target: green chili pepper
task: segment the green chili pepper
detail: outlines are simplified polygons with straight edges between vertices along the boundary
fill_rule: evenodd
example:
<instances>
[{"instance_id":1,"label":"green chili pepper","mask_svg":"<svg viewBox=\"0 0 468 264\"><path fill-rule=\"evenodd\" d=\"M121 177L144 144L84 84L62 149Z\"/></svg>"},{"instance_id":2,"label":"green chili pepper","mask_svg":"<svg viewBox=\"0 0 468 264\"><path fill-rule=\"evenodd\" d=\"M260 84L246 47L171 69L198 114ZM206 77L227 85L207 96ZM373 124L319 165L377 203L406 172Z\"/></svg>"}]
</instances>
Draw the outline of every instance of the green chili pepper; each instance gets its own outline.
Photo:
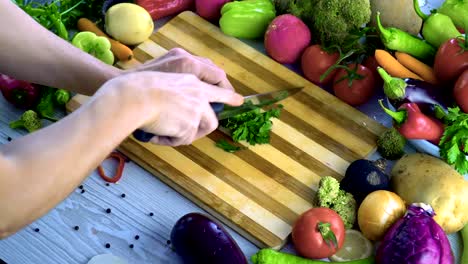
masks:
<instances>
[{"instance_id":1,"label":"green chili pepper","mask_svg":"<svg viewBox=\"0 0 468 264\"><path fill-rule=\"evenodd\" d=\"M434 57L437 50L430 44L423 40L404 31L397 28L391 27L384 28L381 23L380 18L380 12L377 12L377 27L380 33L380 37L382 42L386 48L406 53L425 61L431 61Z\"/></svg>"},{"instance_id":2,"label":"green chili pepper","mask_svg":"<svg viewBox=\"0 0 468 264\"><path fill-rule=\"evenodd\" d=\"M82 50L92 55L105 63L112 65L114 61L114 56L111 50L111 45L108 39L104 37L98 36L95 33L87 31L83 31L75 35L72 41L72 44Z\"/></svg>"},{"instance_id":3,"label":"green chili pepper","mask_svg":"<svg viewBox=\"0 0 468 264\"><path fill-rule=\"evenodd\" d=\"M242 1L238 1L230 2L224 5L221 10L221 18L219 22L221 30L224 34L239 38L254 39L263 37L266 30L271 21L276 17L276 11L273 3L269 0L246 0Z\"/></svg>"},{"instance_id":4,"label":"green chili pepper","mask_svg":"<svg viewBox=\"0 0 468 264\"><path fill-rule=\"evenodd\" d=\"M456 38L462 34L458 30L449 16L439 13L434 13L430 15L424 14L420 8L418 0L413 0L414 8L418 16L422 18L424 22L422 30L422 34L425 40L437 48L445 42L450 39Z\"/></svg>"},{"instance_id":5,"label":"green chili pepper","mask_svg":"<svg viewBox=\"0 0 468 264\"><path fill-rule=\"evenodd\" d=\"M64 39L68 41L69 36L68 33L68 32L63 22L59 19L58 19L54 21L54 25L58 36L59 36Z\"/></svg>"}]
</instances>

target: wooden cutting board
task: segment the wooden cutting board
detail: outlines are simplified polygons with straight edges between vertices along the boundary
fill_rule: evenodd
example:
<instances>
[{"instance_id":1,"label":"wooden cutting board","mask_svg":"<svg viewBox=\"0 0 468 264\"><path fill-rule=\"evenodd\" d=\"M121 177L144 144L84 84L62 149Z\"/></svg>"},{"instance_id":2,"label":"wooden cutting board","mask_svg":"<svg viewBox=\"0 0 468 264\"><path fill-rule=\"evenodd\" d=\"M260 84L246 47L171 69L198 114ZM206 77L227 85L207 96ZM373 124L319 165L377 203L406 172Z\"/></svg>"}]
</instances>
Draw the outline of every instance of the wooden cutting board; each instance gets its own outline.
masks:
<instances>
[{"instance_id":1,"label":"wooden cutting board","mask_svg":"<svg viewBox=\"0 0 468 264\"><path fill-rule=\"evenodd\" d=\"M299 215L313 206L312 202L320 177L328 175L341 179L349 163L356 159L366 157L374 151L376 136L385 128L376 122L290 70L237 39L224 35L218 28L191 12L184 12L170 21L134 50L135 60L118 65L123 68L130 68L150 59L159 57L171 48L180 47L198 56L206 57L225 70L231 82L238 92L245 95L295 87L306 86L302 92L281 102L284 107L279 120L274 120L270 144L253 146L235 153L228 153L214 146L216 140L227 137L218 130L188 146L174 147L164 147L136 141L133 137L129 137L120 145L119 150L160 179L211 213L220 220L260 247L280 248L285 243L295 221ZM69 111L73 111L86 101L87 97L78 94L68 104Z\"/></svg>"}]
</instances>

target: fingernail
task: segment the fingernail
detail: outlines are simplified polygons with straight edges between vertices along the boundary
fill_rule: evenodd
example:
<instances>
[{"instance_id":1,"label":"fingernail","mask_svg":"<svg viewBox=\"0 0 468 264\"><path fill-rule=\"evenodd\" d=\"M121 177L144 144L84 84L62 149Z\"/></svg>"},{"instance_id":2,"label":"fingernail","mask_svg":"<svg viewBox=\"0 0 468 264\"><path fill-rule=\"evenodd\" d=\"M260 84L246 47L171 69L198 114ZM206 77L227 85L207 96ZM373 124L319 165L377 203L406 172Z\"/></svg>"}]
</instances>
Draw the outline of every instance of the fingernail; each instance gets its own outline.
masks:
<instances>
[{"instance_id":1,"label":"fingernail","mask_svg":"<svg viewBox=\"0 0 468 264\"><path fill-rule=\"evenodd\" d=\"M243 104L244 100L244 97L241 95L237 93L235 93L235 96L238 98L235 98L239 105Z\"/></svg>"}]
</instances>

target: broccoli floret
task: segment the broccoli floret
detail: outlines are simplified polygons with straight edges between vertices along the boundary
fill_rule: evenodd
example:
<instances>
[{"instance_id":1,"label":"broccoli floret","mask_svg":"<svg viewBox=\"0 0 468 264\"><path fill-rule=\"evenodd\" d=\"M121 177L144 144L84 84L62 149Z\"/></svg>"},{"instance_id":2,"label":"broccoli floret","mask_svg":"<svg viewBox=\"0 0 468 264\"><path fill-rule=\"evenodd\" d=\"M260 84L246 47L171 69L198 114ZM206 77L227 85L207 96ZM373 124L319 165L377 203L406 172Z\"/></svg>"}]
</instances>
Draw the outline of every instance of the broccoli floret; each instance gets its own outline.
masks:
<instances>
[{"instance_id":1,"label":"broccoli floret","mask_svg":"<svg viewBox=\"0 0 468 264\"><path fill-rule=\"evenodd\" d=\"M404 148L406 144L406 138L399 133L394 127L393 127L386 130L378 137L377 142L377 149L383 158L391 160L395 160L400 158L405 154Z\"/></svg>"},{"instance_id":2,"label":"broccoli floret","mask_svg":"<svg viewBox=\"0 0 468 264\"><path fill-rule=\"evenodd\" d=\"M283 0L274 0L277 10L290 13L300 18L308 25L312 32L312 36L317 36L318 43L326 46L335 45L339 46L346 42L349 38L350 33L360 28L370 21L371 15L370 0L291 0L287 1ZM284 7L288 4L288 8Z\"/></svg>"},{"instance_id":3,"label":"broccoli floret","mask_svg":"<svg viewBox=\"0 0 468 264\"><path fill-rule=\"evenodd\" d=\"M352 194L341 190L331 209L337 212L341 217L344 223L345 228L350 230L353 226L355 222L356 218L357 204Z\"/></svg>"},{"instance_id":4,"label":"broccoli floret","mask_svg":"<svg viewBox=\"0 0 468 264\"><path fill-rule=\"evenodd\" d=\"M356 214L357 204L353 196L349 193L340 189L340 185L338 181L334 178L330 176L326 176L321 178L319 182L319 186L317 191L316 200L317 205L321 207L326 207L331 209L338 213L342 219L346 229L352 228L355 222L356 218Z\"/></svg>"},{"instance_id":5,"label":"broccoli floret","mask_svg":"<svg viewBox=\"0 0 468 264\"><path fill-rule=\"evenodd\" d=\"M317 194L317 201L319 206L324 207L331 207L335 202L335 201L339 194L340 190L339 182L334 178L330 176L325 176L320 179Z\"/></svg>"},{"instance_id":6,"label":"broccoli floret","mask_svg":"<svg viewBox=\"0 0 468 264\"><path fill-rule=\"evenodd\" d=\"M20 128L24 128L30 132L30 133L39 129L43 126L41 120L36 112L32 110L26 110L21 116L19 120L14 121L9 124L10 127L14 129Z\"/></svg>"},{"instance_id":7,"label":"broccoli floret","mask_svg":"<svg viewBox=\"0 0 468 264\"><path fill-rule=\"evenodd\" d=\"M315 7L315 13L313 14L313 31L317 32L323 42L329 45L334 44L341 45L345 39L346 40L350 32L361 27L370 21L371 13L370 4L369 0L320 0Z\"/></svg>"}]
</instances>

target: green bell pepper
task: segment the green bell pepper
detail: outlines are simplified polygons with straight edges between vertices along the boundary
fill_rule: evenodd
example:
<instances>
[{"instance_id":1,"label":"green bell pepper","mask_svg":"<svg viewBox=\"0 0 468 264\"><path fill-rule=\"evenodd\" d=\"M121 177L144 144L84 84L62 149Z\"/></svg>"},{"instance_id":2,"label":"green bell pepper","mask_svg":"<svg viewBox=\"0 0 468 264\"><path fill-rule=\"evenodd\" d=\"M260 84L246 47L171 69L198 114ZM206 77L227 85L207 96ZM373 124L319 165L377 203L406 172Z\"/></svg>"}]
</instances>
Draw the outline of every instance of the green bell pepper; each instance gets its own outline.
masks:
<instances>
[{"instance_id":1,"label":"green bell pepper","mask_svg":"<svg viewBox=\"0 0 468 264\"><path fill-rule=\"evenodd\" d=\"M421 9L420 10L419 0L413 0L414 8L418 16L422 18L423 20L422 34L425 40L430 44L437 48L445 42L451 39L456 38L462 34L458 30L449 16L439 13L433 13L429 15L423 13Z\"/></svg>"},{"instance_id":2,"label":"green bell pepper","mask_svg":"<svg viewBox=\"0 0 468 264\"><path fill-rule=\"evenodd\" d=\"M468 0L445 0L444 2L437 10L438 13L444 14L450 17L455 25L459 28L465 30L465 32L468 31Z\"/></svg>"},{"instance_id":3,"label":"green bell pepper","mask_svg":"<svg viewBox=\"0 0 468 264\"><path fill-rule=\"evenodd\" d=\"M78 48L92 55L107 64L113 65L114 60L114 56L111 50L111 43L107 38L99 36L92 32L87 31L83 31L76 34L72 40L72 44Z\"/></svg>"},{"instance_id":4,"label":"green bell pepper","mask_svg":"<svg viewBox=\"0 0 468 264\"><path fill-rule=\"evenodd\" d=\"M219 22L220 28L224 34L239 38L251 39L255 39L263 37L270 23L276 16L276 12L274 4L269 0L246 0L242 1L238 1L230 2L224 5L221 10L221 18Z\"/></svg>"}]
</instances>

